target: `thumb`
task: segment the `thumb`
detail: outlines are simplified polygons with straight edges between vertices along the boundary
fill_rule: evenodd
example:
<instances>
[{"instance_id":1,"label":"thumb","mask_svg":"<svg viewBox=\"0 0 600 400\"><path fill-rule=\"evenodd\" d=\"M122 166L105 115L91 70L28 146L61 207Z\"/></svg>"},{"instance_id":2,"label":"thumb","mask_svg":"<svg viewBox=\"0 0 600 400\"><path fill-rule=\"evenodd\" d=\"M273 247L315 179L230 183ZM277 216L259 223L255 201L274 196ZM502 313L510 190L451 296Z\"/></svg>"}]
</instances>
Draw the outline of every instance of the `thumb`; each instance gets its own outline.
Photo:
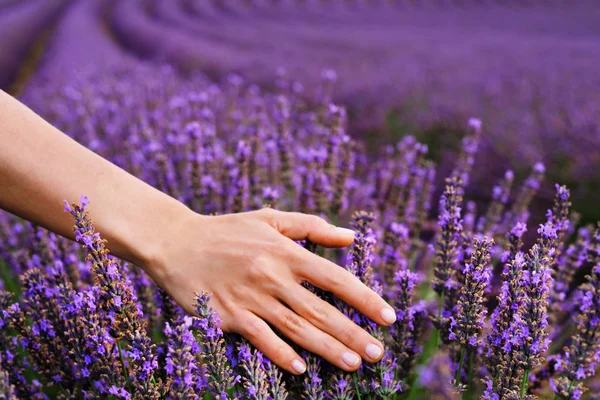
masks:
<instances>
[{"instance_id":1,"label":"thumb","mask_svg":"<svg viewBox=\"0 0 600 400\"><path fill-rule=\"evenodd\" d=\"M354 239L354 231L344 228L334 226L318 216L305 214L294 212L285 212L270 210L269 223L283 235L293 240L302 240L307 239L314 243L327 247L344 247L350 245Z\"/></svg>"}]
</instances>

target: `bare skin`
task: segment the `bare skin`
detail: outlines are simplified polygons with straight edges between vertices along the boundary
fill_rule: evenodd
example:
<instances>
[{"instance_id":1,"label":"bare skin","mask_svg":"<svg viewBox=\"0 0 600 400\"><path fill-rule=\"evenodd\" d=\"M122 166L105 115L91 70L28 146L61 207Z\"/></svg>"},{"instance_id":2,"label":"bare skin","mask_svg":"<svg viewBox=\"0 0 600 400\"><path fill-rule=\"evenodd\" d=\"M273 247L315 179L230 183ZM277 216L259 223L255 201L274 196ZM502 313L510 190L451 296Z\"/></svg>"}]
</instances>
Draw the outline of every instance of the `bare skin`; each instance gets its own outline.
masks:
<instances>
[{"instance_id":1,"label":"bare skin","mask_svg":"<svg viewBox=\"0 0 600 400\"><path fill-rule=\"evenodd\" d=\"M107 239L112 253L141 267L187 311L192 313L193 293L202 290L213 294L212 303L223 321L223 329L241 334L278 365L291 373L300 374L306 370L304 362L293 349L274 333L269 324L299 345L347 371L357 370L362 360L374 363L383 357L383 345L333 307L302 287L303 280L332 292L379 324L387 325L395 321L395 312L384 300L345 270L297 245L294 240L307 239L326 247L345 247L353 241L353 231L333 226L317 216L268 210L218 216L205 216L195 213L178 201L155 189L70 139L5 92L0 92L0 207L66 237L73 239L72 220L63 210L63 199L74 201L84 194L91 200L89 209L99 232Z\"/></svg>"}]
</instances>

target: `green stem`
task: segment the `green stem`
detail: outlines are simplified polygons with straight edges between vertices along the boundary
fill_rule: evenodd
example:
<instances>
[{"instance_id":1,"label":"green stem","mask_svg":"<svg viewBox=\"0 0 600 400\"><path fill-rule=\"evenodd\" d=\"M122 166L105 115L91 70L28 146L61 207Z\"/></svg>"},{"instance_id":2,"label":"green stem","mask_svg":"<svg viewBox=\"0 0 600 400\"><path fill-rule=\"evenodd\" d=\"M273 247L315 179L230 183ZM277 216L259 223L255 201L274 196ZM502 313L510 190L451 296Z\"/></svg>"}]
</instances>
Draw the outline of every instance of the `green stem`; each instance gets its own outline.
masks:
<instances>
[{"instance_id":1,"label":"green stem","mask_svg":"<svg viewBox=\"0 0 600 400\"><path fill-rule=\"evenodd\" d=\"M438 322L441 320L441 316L442 314L445 297L445 288L440 295L439 304L438 314L437 318ZM437 349L441 341L441 334L440 330L436 326L435 331L435 344L434 348Z\"/></svg>"},{"instance_id":2,"label":"green stem","mask_svg":"<svg viewBox=\"0 0 600 400\"><path fill-rule=\"evenodd\" d=\"M520 397L522 398L526 395L528 387L529 379L529 370L526 369L524 372L523 379L522 378Z\"/></svg>"},{"instance_id":3,"label":"green stem","mask_svg":"<svg viewBox=\"0 0 600 400\"><path fill-rule=\"evenodd\" d=\"M128 372L126 368L124 357L122 352L121 343L122 342L118 341L117 344L120 360L126 380L129 380L129 376Z\"/></svg>"},{"instance_id":4,"label":"green stem","mask_svg":"<svg viewBox=\"0 0 600 400\"><path fill-rule=\"evenodd\" d=\"M431 334L424 346L423 350L419 356L418 360L416 365L426 365L431 356L433 352L438 349L434 347L434 343L436 339L436 334L434 331L432 336ZM417 374L413 374L407 378L410 391L408 394L407 400L413 400L417 399L421 392Z\"/></svg>"},{"instance_id":5,"label":"green stem","mask_svg":"<svg viewBox=\"0 0 600 400\"><path fill-rule=\"evenodd\" d=\"M355 387L357 398L359 400L361 400L360 387L359 389L358 382L356 377L356 373L354 373L352 374Z\"/></svg>"},{"instance_id":6,"label":"green stem","mask_svg":"<svg viewBox=\"0 0 600 400\"><path fill-rule=\"evenodd\" d=\"M467 352L468 362L468 371L467 390L465 394L465 400L471 400L473 392L473 365L474 353L472 350Z\"/></svg>"},{"instance_id":7,"label":"green stem","mask_svg":"<svg viewBox=\"0 0 600 400\"><path fill-rule=\"evenodd\" d=\"M465 348L461 346L461 350L459 364L456 375L455 382L455 387L459 387L458 386L460 383L460 379L463 366L463 364L465 353Z\"/></svg>"}]
</instances>

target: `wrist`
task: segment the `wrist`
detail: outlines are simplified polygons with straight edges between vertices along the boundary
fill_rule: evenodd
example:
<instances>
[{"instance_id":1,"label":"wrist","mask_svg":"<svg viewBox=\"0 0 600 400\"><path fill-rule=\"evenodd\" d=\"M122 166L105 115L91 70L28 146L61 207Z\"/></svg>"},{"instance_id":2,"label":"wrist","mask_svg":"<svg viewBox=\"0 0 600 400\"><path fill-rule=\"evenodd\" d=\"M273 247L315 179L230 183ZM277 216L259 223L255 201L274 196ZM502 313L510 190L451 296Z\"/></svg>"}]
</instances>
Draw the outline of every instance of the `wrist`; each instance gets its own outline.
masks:
<instances>
[{"instance_id":1,"label":"wrist","mask_svg":"<svg viewBox=\"0 0 600 400\"><path fill-rule=\"evenodd\" d=\"M131 238L130 247L131 261L140 267L157 282L164 282L172 272L168 269L173 267L168 262L168 250L179 239L184 226L193 220L202 217L180 202L161 193L164 197L159 203L154 205L150 214L137 228L137 233Z\"/></svg>"}]
</instances>

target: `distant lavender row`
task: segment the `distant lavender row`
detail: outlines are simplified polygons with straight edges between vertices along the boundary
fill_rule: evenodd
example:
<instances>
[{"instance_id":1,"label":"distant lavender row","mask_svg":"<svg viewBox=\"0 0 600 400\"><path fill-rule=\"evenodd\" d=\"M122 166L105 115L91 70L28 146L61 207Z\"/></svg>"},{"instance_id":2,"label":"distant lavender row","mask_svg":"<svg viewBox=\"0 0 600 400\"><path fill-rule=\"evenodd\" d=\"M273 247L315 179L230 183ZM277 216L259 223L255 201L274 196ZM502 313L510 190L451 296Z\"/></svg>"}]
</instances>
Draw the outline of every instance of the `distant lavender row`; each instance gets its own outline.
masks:
<instances>
[{"instance_id":1,"label":"distant lavender row","mask_svg":"<svg viewBox=\"0 0 600 400\"><path fill-rule=\"evenodd\" d=\"M50 76L59 76L84 69L92 66L96 68L105 67L112 67L133 62L134 58L129 55L110 39L104 23L105 14L110 10L114 0L90 0L74 2L62 15L45 50L44 56L40 63L38 72L43 75Z\"/></svg>"},{"instance_id":2,"label":"distant lavender row","mask_svg":"<svg viewBox=\"0 0 600 400\"><path fill-rule=\"evenodd\" d=\"M68 4L71 0L24 0L22 1L7 1L0 5L0 89L7 89L14 79L22 64L27 53L43 31L54 21L64 7Z\"/></svg>"},{"instance_id":3,"label":"distant lavender row","mask_svg":"<svg viewBox=\"0 0 600 400\"><path fill-rule=\"evenodd\" d=\"M112 72L88 70L82 75L54 76L46 85L28 88L36 92L30 103L40 114L86 146L201 213L235 213L263 207L314 213L344 225L348 221L356 232L354 245L346 252L327 251L305 241L297 244L337 262L387 299L397 311L397 322L387 330L379 327L340 300L312 286L306 286L386 344L387 351L382 363L362 365L359 371L349 375L311 353L302 352L309 369L304 376L294 377L279 370L257 350L237 336L223 333L205 292L190 300L196 305L196 317L187 316L135 265L124 265L110 256L86 209L89 199L64 205L75 221L75 233L82 248L9 215L0 214L0 256L4 262L2 285L14 294L0 291L0 394L14 392L22 398L43 398L43 392L59 397L173 399L187 398L252 399L424 399L529 399L542 398L579 399L593 381L600 349L600 230L593 226L578 227L578 215L570 210L570 192L565 186L554 186L555 204L537 221L531 201L544 183L545 166L537 162L523 182L508 170L493 189L490 203L479 209L465 194L486 129L477 118L468 121L457 162L444 183L437 216L431 216L436 166L428 157L428 148L411 137L379 150L374 161L366 155L363 143L348 137L346 110L329 102L325 95L312 104L284 89L271 94L232 75L223 86L212 84L201 75L183 78L168 67L137 66ZM582 286L572 279L576 272L590 275ZM537 238L532 245L523 241L527 229Z\"/></svg>"},{"instance_id":4,"label":"distant lavender row","mask_svg":"<svg viewBox=\"0 0 600 400\"><path fill-rule=\"evenodd\" d=\"M348 105L355 133L373 127L383 127L386 114L395 109L406 130L425 131L442 123L455 126L470 115L479 115L491 125L482 145L482 165L472 179L485 183L490 172L497 172L497 165L514 165L521 169L537 160L543 159L556 179L576 181L593 177L600 152L600 126L597 121L600 104L600 78L596 70L600 48L599 8L592 2L506 2L502 5L473 2L427 2L420 6L405 2L319 1L243 2L138 0L116 4L110 21L117 40L136 55L170 63L186 71L200 69L216 79L234 71L257 83L271 85L274 70L281 66L307 89L313 90L322 78L322 70L329 68L336 71L330 78L337 80L334 99ZM585 196L598 199L596 191L581 183L574 194L577 200ZM381 135L392 135L383 128Z\"/></svg>"}]
</instances>

